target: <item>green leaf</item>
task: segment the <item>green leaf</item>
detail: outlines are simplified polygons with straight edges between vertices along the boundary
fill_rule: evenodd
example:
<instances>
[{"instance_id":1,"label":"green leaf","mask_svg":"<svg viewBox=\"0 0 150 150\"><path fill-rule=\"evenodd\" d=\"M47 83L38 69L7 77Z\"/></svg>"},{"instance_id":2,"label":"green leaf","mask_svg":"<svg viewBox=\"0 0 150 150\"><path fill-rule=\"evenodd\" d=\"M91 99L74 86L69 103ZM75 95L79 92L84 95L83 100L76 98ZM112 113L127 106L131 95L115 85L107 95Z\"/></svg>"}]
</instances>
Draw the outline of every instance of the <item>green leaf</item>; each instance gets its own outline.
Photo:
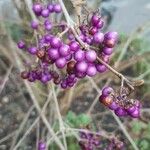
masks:
<instances>
[{"instance_id":1,"label":"green leaf","mask_svg":"<svg viewBox=\"0 0 150 150\"><path fill-rule=\"evenodd\" d=\"M132 131L138 134L139 132L140 134L141 129L145 128L146 127L144 123L140 122L139 122L135 121L137 122L132 122Z\"/></svg>"},{"instance_id":2,"label":"green leaf","mask_svg":"<svg viewBox=\"0 0 150 150\"><path fill-rule=\"evenodd\" d=\"M80 125L85 126L87 126L89 123L90 125L91 119L88 115L84 114L81 114L77 117L80 123Z\"/></svg>"},{"instance_id":3,"label":"green leaf","mask_svg":"<svg viewBox=\"0 0 150 150\"><path fill-rule=\"evenodd\" d=\"M148 141L144 139L145 140L140 141L139 148L140 146L140 150L149 150L150 146L149 148L150 144L149 146L149 141Z\"/></svg>"}]
</instances>

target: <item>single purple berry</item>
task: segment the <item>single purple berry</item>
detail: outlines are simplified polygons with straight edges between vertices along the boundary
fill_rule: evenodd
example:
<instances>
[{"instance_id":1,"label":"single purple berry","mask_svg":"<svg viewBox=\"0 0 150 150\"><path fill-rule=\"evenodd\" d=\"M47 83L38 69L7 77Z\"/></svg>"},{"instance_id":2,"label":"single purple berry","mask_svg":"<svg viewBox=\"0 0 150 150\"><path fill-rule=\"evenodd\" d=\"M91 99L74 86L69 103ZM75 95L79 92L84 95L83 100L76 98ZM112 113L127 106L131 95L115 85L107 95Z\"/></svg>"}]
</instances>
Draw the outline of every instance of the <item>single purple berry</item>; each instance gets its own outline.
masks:
<instances>
[{"instance_id":1,"label":"single purple berry","mask_svg":"<svg viewBox=\"0 0 150 150\"><path fill-rule=\"evenodd\" d=\"M94 33L93 39L94 43L99 44L103 42L104 38L104 34L100 32L99 32L95 34Z\"/></svg>"},{"instance_id":2,"label":"single purple berry","mask_svg":"<svg viewBox=\"0 0 150 150\"><path fill-rule=\"evenodd\" d=\"M133 112L129 114L131 117L135 118L139 118L140 116L140 112L139 108L136 108Z\"/></svg>"},{"instance_id":3,"label":"single purple berry","mask_svg":"<svg viewBox=\"0 0 150 150\"><path fill-rule=\"evenodd\" d=\"M115 114L119 117L126 116L127 114L126 110L120 107L119 107L115 110Z\"/></svg>"},{"instance_id":4,"label":"single purple berry","mask_svg":"<svg viewBox=\"0 0 150 150\"><path fill-rule=\"evenodd\" d=\"M56 67L61 69L65 67L66 63L66 59L64 58L60 58L56 60L55 65L58 66Z\"/></svg>"},{"instance_id":5,"label":"single purple berry","mask_svg":"<svg viewBox=\"0 0 150 150\"><path fill-rule=\"evenodd\" d=\"M113 49L112 48L104 47L102 50L105 55L111 55L113 51Z\"/></svg>"},{"instance_id":6,"label":"single purple berry","mask_svg":"<svg viewBox=\"0 0 150 150\"><path fill-rule=\"evenodd\" d=\"M32 21L31 24L31 28L34 29L38 29L38 27L39 23L36 21Z\"/></svg>"},{"instance_id":7,"label":"single purple berry","mask_svg":"<svg viewBox=\"0 0 150 150\"><path fill-rule=\"evenodd\" d=\"M50 48L48 51L48 55L51 60L55 60L59 58L60 56L59 51L58 53L58 49Z\"/></svg>"},{"instance_id":8,"label":"single purple berry","mask_svg":"<svg viewBox=\"0 0 150 150\"><path fill-rule=\"evenodd\" d=\"M61 44L61 42L60 38L57 37L53 37L53 39L52 37L50 43L53 48L60 48Z\"/></svg>"},{"instance_id":9,"label":"single purple berry","mask_svg":"<svg viewBox=\"0 0 150 150\"><path fill-rule=\"evenodd\" d=\"M132 106L126 109L128 113L133 113L135 111L136 107L137 106Z\"/></svg>"},{"instance_id":10,"label":"single purple berry","mask_svg":"<svg viewBox=\"0 0 150 150\"><path fill-rule=\"evenodd\" d=\"M75 52L74 57L75 60L78 61L83 61L85 58L85 51L84 51L80 49L79 50Z\"/></svg>"},{"instance_id":11,"label":"single purple berry","mask_svg":"<svg viewBox=\"0 0 150 150\"><path fill-rule=\"evenodd\" d=\"M90 50L85 52L85 57L88 62L94 62L96 59L97 55L95 51L94 50Z\"/></svg>"},{"instance_id":12,"label":"single purple berry","mask_svg":"<svg viewBox=\"0 0 150 150\"><path fill-rule=\"evenodd\" d=\"M95 65L89 65L87 69L86 74L91 77L95 76L97 72Z\"/></svg>"},{"instance_id":13,"label":"single purple berry","mask_svg":"<svg viewBox=\"0 0 150 150\"><path fill-rule=\"evenodd\" d=\"M106 71L107 69L105 65L100 64L96 64L97 71L100 73L102 73Z\"/></svg>"},{"instance_id":14,"label":"single purple berry","mask_svg":"<svg viewBox=\"0 0 150 150\"><path fill-rule=\"evenodd\" d=\"M110 96L108 95L113 94L114 91L113 88L109 87L105 87L104 89L103 87L102 94L102 95L106 96Z\"/></svg>"},{"instance_id":15,"label":"single purple berry","mask_svg":"<svg viewBox=\"0 0 150 150\"><path fill-rule=\"evenodd\" d=\"M54 5L50 3L50 5L49 3L47 7L50 13L54 12Z\"/></svg>"},{"instance_id":16,"label":"single purple berry","mask_svg":"<svg viewBox=\"0 0 150 150\"><path fill-rule=\"evenodd\" d=\"M76 65L76 70L81 73L85 73L87 71L88 65L85 61L80 61L82 62L77 62Z\"/></svg>"},{"instance_id":17,"label":"single purple berry","mask_svg":"<svg viewBox=\"0 0 150 150\"><path fill-rule=\"evenodd\" d=\"M97 26L97 25L100 21L100 17L98 15L94 14L93 15L91 19L91 22L93 26Z\"/></svg>"},{"instance_id":18,"label":"single purple berry","mask_svg":"<svg viewBox=\"0 0 150 150\"><path fill-rule=\"evenodd\" d=\"M115 110L119 107L117 103L116 102L112 102L110 106L108 107L112 110Z\"/></svg>"},{"instance_id":19,"label":"single purple berry","mask_svg":"<svg viewBox=\"0 0 150 150\"><path fill-rule=\"evenodd\" d=\"M78 50L79 50L80 46L79 46L78 42L74 41L72 41L69 43L70 49L70 50L74 52Z\"/></svg>"},{"instance_id":20,"label":"single purple berry","mask_svg":"<svg viewBox=\"0 0 150 150\"><path fill-rule=\"evenodd\" d=\"M55 13L60 13L62 10L60 4L54 4L53 9Z\"/></svg>"},{"instance_id":21,"label":"single purple berry","mask_svg":"<svg viewBox=\"0 0 150 150\"><path fill-rule=\"evenodd\" d=\"M32 9L33 10L35 14L39 16L41 14L42 10L43 9L41 4L39 3L34 3Z\"/></svg>"},{"instance_id":22,"label":"single purple berry","mask_svg":"<svg viewBox=\"0 0 150 150\"><path fill-rule=\"evenodd\" d=\"M20 40L17 44L18 48L21 49L25 48L25 44L24 41Z\"/></svg>"},{"instance_id":23,"label":"single purple berry","mask_svg":"<svg viewBox=\"0 0 150 150\"><path fill-rule=\"evenodd\" d=\"M59 49L59 52L61 56L65 57L69 55L70 53L70 47L67 45L66 44L62 45Z\"/></svg>"},{"instance_id":24,"label":"single purple berry","mask_svg":"<svg viewBox=\"0 0 150 150\"><path fill-rule=\"evenodd\" d=\"M46 9L43 9L41 13L42 17L47 18L49 15L49 10L45 8Z\"/></svg>"},{"instance_id":25,"label":"single purple berry","mask_svg":"<svg viewBox=\"0 0 150 150\"><path fill-rule=\"evenodd\" d=\"M91 27L89 31L90 34L93 35L97 33L98 31L99 30L95 27Z\"/></svg>"},{"instance_id":26,"label":"single purple berry","mask_svg":"<svg viewBox=\"0 0 150 150\"><path fill-rule=\"evenodd\" d=\"M36 54L38 50L37 47L31 47L27 49L29 53L34 55L35 54Z\"/></svg>"}]
</instances>

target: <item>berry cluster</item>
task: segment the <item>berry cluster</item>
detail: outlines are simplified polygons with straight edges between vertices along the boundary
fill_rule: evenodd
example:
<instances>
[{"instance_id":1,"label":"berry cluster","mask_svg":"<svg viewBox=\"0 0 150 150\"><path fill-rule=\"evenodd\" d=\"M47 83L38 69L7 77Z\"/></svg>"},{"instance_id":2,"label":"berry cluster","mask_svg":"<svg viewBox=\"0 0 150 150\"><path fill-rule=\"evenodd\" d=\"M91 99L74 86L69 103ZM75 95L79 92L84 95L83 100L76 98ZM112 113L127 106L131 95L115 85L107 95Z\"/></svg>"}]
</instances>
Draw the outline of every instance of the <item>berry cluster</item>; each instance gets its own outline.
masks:
<instances>
[{"instance_id":1,"label":"berry cluster","mask_svg":"<svg viewBox=\"0 0 150 150\"><path fill-rule=\"evenodd\" d=\"M86 76L92 77L99 73L104 73L107 69L106 65L100 63L99 59L100 59L107 64L113 51L113 49L117 42L118 38L117 32L110 32L104 33L100 30L104 27L104 22L98 12L95 12L88 16L75 30L76 34L73 32L72 28L69 27L66 22L62 22L58 23L57 21L52 23L52 13L60 14L63 11L59 3L55 4L51 3L45 6L40 3L33 3L33 11L38 18L39 18L40 22L32 21L31 24L31 29L37 33L37 40L34 42L37 44L31 43L29 44L21 39L18 43L18 48L26 50L30 54L32 55L35 61L35 64L31 66L26 70L21 73L21 77L31 82L38 80L45 84L52 80L54 84L59 85L64 89L71 87L80 79L84 78ZM126 116L127 114L135 118L139 117L140 111L139 113L140 106L139 102L135 100L128 99L127 93L119 93L115 92L112 88L108 87L103 89L102 94L100 97L100 101L107 106L112 110L114 110L117 116ZM88 45L88 48L85 46L82 45ZM76 37L78 33L78 38Z\"/></svg>"},{"instance_id":2,"label":"berry cluster","mask_svg":"<svg viewBox=\"0 0 150 150\"><path fill-rule=\"evenodd\" d=\"M101 58L101 59L107 63L109 62L109 58L113 51L113 47L114 47L117 41L118 35L116 32L108 32L104 34L100 31L103 27L104 23L100 15L96 12L92 13L91 17L88 18L86 24L85 21L80 25L78 29L80 40L85 43L89 45L89 49L85 49L75 37L72 31L65 22L57 23L52 23L49 19L51 18L51 14L54 13L60 14L62 10L60 5L51 3L46 6L36 2L33 6L33 12L43 21L38 22L34 21L31 22L31 28L37 32L39 36L38 37L38 42L35 47L33 43L28 46L22 39L18 43L18 48L25 50L36 58L35 66L28 69L22 72L20 76L24 79L28 79L31 82L38 80L42 82L42 83L46 83L51 80L56 84L60 84L62 88L72 87L80 78L87 76L91 77L95 76L97 72L102 73L107 70L106 66L98 62L97 57ZM67 30L65 33L67 36L62 39L61 33ZM56 28L59 33L56 34Z\"/></svg>"},{"instance_id":3,"label":"berry cluster","mask_svg":"<svg viewBox=\"0 0 150 150\"><path fill-rule=\"evenodd\" d=\"M141 105L139 101L137 100L129 99L127 93L127 92L124 88L121 93L119 90L119 92L115 92L113 88L109 87L105 87L104 89L103 87L102 94L99 99L101 103L102 103L110 109L114 111L116 115L120 117L129 115L130 116L134 118L139 118L140 116L140 111Z\"/></svg>"},{"instance_id":4,"label":"berry cluster","mask_svg":"<svg viewBox=\"0 0 150 150\"><path fill-rule=\"evenodd\" d=\"M109 144L105 150L124 150L125 146L124 148L124 143L115 139L111 139L110 143Z\"/></svg>"},{"instance_id":5,"label":"berry cluster","mask_svg":"<svg viewBox=\"0 0 150 150\"><path fill-rule=\"evenodd\" d=\"M86 132L80 132L80 136L81 140L80 139L79 144L82 150L92 150L96 148L98 148L101 143L100 141L100 137L101 136L90 133Z\"/></svg>"}]
</instances>

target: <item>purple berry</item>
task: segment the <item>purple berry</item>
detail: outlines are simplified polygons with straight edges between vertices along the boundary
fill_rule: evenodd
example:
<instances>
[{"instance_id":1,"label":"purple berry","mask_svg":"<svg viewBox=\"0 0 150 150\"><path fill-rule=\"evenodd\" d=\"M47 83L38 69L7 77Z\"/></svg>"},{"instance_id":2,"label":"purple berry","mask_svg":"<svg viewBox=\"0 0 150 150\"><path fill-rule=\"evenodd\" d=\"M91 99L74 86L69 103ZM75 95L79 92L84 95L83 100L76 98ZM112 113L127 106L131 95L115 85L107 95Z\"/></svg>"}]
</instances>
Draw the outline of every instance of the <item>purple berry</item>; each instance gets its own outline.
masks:
<instances>
[{"instance_id":1,"label":"purple berry","mask_svg":"<svg viewBox=\"0 0 150 150\"><path fill-rule=\"evenodd\" d=\"M60 4L54 4L53 9L55 13L60 13L62 10Z\"/></svg>"},{"instance_id":2,"label":"purple berry","mask_svg":"<svg viewBox=\"0 0 150 150\"><path fill-rule=\"evenodd\" d=\"M118 33L114 31L110 31L112 32L108 32L105 34L105 38L108 39L114 39L116 41L118 37Z\"/></svg>"},{"instance_id":3,"label":"purple berry","mask_svg":"<svg viewBox=\"0 0 150 150\"><path fill-rule=\"evenodd\" d=\"M87 71L88 65L85 61L80 61L82 62L77 62L76 65L76 70L81 73L85 73Z\"/></svg>"},{"instance_id":4,"label":"purple berry","mask_svg":"<svg viewBox=\"0 0 150 150\"><path fill-rule=\"evenodd\" d=\"M34 3L32 8L35 14L39 16L41 14L42 10L42 5L39 3Z\"/></svg>"},{"instance_id":5,"label":"purple berry","mask_svg":"<svg viewBox=\"0 0 150 150\"><path fill-rule=\"evenodd\" d=\"M56 37L53 37L50 42L51 46L54 48L60 48L61 44L61 42L60 38Z\"/></svg>"},{"instance_id":6,"label":"purple berry","mask_svg":"<svg viewBox=\"0 0 150 150\"><path fill-rule=\"evenodd\" d=\"M54 5L52 4L48 4L48 6L47 7L50 13L54 12Z\"/></svg>"},{"instance_id":7,"label":"purple berry","mask_svg":"<svg viewBox=\"0 0 150 150\"><path fill-rule=\"evenodd\" d=\"M96 59L97 55L95 51L93 50L88 50L90 51L86 51L85 54L86 60L89 62L94 62Z\"/></svg>"},{"instance_id":8,"label":"purple berry","mask_svg":"<svg viewBox=\"0 0 150 150\"><path fill-rule=\"evenodd\" d=\"M38 29L38 27L39 23L35 21L32 21L31 23L31 27L34 29Z\"/></svg>"},{"instance_id":9,"label":"purple berry","mask_svg":"<svg viewBox=\"0 0 150 150\"><path fill-rule=\"evenodd\" d=\"M106 66L101 64L97 64L96 67L98 72L102 73L106 71L107 70Z\"/></svg>"},{"instance_id":10,"label":"purple berry","mask_svg":"<svg viewBox=\"0 0 150 150\"><path fill-rule=\"evenodd\" d=\"M135 111L136 107L137 106L132 106L128 108L127 109L128 114L129 113L133 113Z\"/></svg>"},{"instance_id":11,"label":"purple berry","mask_svg":"<svg viewBox=\"0 0 150 150\"><path fill-rule=\"evenodd\" d=\"M37 47L31 47L27 49L29 50L28 51L29 53L34 55L35 54L36 54L38 50L37 51Z\"/></svg>"},{"instance_id":12,"label":"purple berry","mask_svg":"<svg viewBox=\"0 0 150 150\"><path fill-rule=\"evenodd\" d=\"M100 17L98 15L94 14L93 15L91 19L91 22L93 26L97 26L97 25L100 21Z\"/></svg>"},{"instance_id":13,"label":"purple berry","mask_svg":"<svg viewBox=\"0 0 150 150\"><path fill-rule=\"evenodd\" d=\"M108 96L114 92L113 88L109 87L105 87L102 91L102 95L107 96Z\"/></svg>"},{"instance_id":14,"label":"purple berry","mask_svg":"<svg viewBox=\"0 0 150 150\"><path fill-rule=\"evenodd\" d=\"M25 44L24 41L20 40L17 44L18 48L21 49L25 48Z\"/></svg>"},{"instance_id":15,"label":"purple berry","mask_svg":"<svg viewBox=\"0 0 150 150\"><path fill-rule=\"evenodd\" d=\"M69 43L70 49L70 50L74 52L78 50L79 50L80 47L78 43L79 42L73 41Z\"/></svg>"},{"instance_id":16,"label":"purple berry","mask_svg":"<svg viewBox=\"0 0 150 150\"><path fill-rule=\"evenodd\" d=\"M130 116L134 118L139 118L140 116L140 112L139 108L136 108L131 114L130 112Z\"/></svg>"},{"instance_id":17,"label":"purple berry","mask_svg":"<svg viewBox=\"0 0 150 150\"><path fill-rule=\"evenodd\" d=\"M64 58L60 58L58 59L57 59L55 63L58 69L59 68L61 69L65 67L66 63L66 59Z\"/></svg>"},{"instance_id":18,"label":"purple berry","mask_svg":"<svg viewBox=\"0 0 150 150\"><path fill-rule=\"evenodd\" d=\"M74 57L75 60L78 61L83 61L85 58L85 51L84 51L80 49L79 50L75 52Z\"/></svg>"},{"instance_id":19,"label":"purple berry","mask_svg":"<svg viewBox=\"0 0 150 150\"><path fill-rule=\"evenodd\" d=\"M97 71L95 65L89 65L86 72L88 76L92 77L96 75Z\"/></svg>"},{"instance_id":20,"label":"purple berry","mask_svg":"<svg viewBox=\"0 0 150 150\"><path fill-rule=\"evenodd\" d=\"M98 31L99 30L95 27L91 27L93 28L90 28L89 33L92 35L96 34Z\"/></svg>"},{"instance_id":21,"label":"purple berry","mask_svg":"<svg viewBox=\"0 0 150 150\"><path fill-rule=\"evenodd\" d=\"M100 32L99 32L95 34L94 33L93 39L94 43L99 44L103 42L104 38L104 34Z\"/></svg>"},{"instance_id":22,"label":"purple berry","mask_svg":"<svg viewBox=\"0 0 150 150\"><path fill-rule=\"evenodd\" d=\"M109 107L111 110L115 110L119 107L117 103L116 102L112 102Z\"/></svg>"},{"instance_id":23,"label":"purple berry","mask_svg":"<svg viewBox=\"0 0 150 150\"><path fill-rule=\"evenodd\" d=\"M43 9L41 13L42 17L47 18L49 15L49 10L45 8L46 9Z\"/></svg>"},{"instance_id":24,"label":"purple berry","mask_svg":"<svg viewBox=\"0 0 150 150\"><path fill-rule=\"evenodd\" d=\"M55 60L59 58L60 56L58 50L59 49L50 48L48 51L49 58L52 60Z\"/></svg>"},{"instance_id":25,"label":"purple berry","mask_svg":"<svg viewBox=\"0 0 150 150\"><path fill-rule=\"evenodd\" d=\"M102 50L105 55L111 55L113 51L113 49L112 48L104 47Z\"/></svg>"},{"instance_id":26,"label":"purple berry","mask_svg":"<svg viewBox=\"0 0 150 150\"><path fill-rule=\"evenodd\" d=\"M115 110L115 114L119 117L126 116L127 114L126 110L120 107L119 107Z\"/></svg>"},{"instance_id":27,"label":"purple berry","mask_svg":"<svg viewBox=\"0 0 150 150\"><path fill-rule=\"evenodd\" d=\"M70 53L70 47L67 45L63 45L59 48L59 52L61 56L65 57L69 55Z\"/></svg>"}]
</instances>

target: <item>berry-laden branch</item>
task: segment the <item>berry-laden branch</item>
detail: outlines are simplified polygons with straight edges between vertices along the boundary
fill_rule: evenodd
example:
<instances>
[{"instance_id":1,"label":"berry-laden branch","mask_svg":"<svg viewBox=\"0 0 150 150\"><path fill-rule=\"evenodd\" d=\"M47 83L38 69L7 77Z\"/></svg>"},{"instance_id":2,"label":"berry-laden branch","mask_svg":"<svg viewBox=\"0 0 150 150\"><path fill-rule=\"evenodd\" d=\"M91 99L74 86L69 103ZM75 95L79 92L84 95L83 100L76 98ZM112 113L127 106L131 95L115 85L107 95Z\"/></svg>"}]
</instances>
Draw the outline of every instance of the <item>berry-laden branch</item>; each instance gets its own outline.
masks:
<instances>
[{"instance_id":1,"label":"berry-laden branch","mask_svg":"<svg viewBox=\"0 0 150 150\"><path fill-rule=\"evenodd\" d=\"M22 39L18 43L18 48L23 49L33 57L35 61L34 64L30 68L26 70L21 73L21 77L28 80L30 82L40 81L41 83L46 84L52 81L56 85L60 85L64 89L69 88L74 86L77 81L87 76L94 77L98 73L105 73L108 69L116 75L121 79L121 87L118 91L110 87L106 87L102 90L102 94L100 97L100 102L102 103L110 109L114 111L117 116L121 117L126 116L130 116L137 119L140 115L140 109L141 105L138 101L129 97L130 91L133 90L135 85L134 82L129 80L123 75L117 71L109 65L110 57L113 52L113 50L117 43L118 39L118 33L113 31L103 33L101 29L103 28L104 22L102 18L98 12L93 12L88 16L86 21L81 21L79 25L75 24L70 17L66 9L62 0L58 0L60 3L49 3L48 5L44 5L40 3L33 3L32 10L37 17L39 17L39 21L35 20L31 21L31 28L39 35L36 41L31 43L25 43ZM62 10L66 18L66 21L58 22L56 21L57 19L51 19L55 15L50 15L55 13L56 15L62 13ZM53 88L54 98L58 113L60 126L64 128L62 120L60 114L57 99ZM67 148L64 132L63 135L65 146ZM56 138L56 142L64 149L63 147ZM35 104L37 102L34 100ZM123 84L126 83L126 86ZM51 21L55 20L55 22Z\"/></svg>"}]
</instances>

